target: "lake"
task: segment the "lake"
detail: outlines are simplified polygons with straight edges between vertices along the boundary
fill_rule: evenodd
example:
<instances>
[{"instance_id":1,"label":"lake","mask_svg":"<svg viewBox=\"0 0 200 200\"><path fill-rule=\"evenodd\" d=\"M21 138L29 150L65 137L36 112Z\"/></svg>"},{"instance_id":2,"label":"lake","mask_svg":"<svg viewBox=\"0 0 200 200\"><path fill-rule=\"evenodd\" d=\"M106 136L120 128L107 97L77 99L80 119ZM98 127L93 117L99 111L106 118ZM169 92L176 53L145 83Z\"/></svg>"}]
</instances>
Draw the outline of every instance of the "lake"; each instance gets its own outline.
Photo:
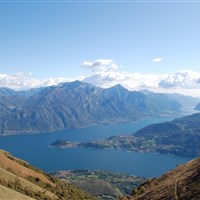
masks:
<instances>
[{"instance_id":1,"label":"lake","mask_svg":"<svg viewBox=\"0 0 200 200\"><path fill-rule=\"evenodd\" d=\"M110 150L88 149L81 148L65 149L58 149L50 148L49 145L58 139L63 139L71 141L78 141L83 142L92 140L103 139L118 134L130 134L147 125L160 122L172 120L169 118L159 118L155 119L148 119L139 121L131 124L101 125L85 128L71 130L57 131L50 133L45 133L28 135L8 136L0 136L0 148L8 151L15 156L25 160L31 164L47 172L50 172L58 170L75 169L91 169L110 170L116 172L124 172L133 175L149 177L156 177L172 169L178 165L186 162L192 158L179 157L179 156L150 153L135 153L122 150Z\"/></svg>"}]
</instances>

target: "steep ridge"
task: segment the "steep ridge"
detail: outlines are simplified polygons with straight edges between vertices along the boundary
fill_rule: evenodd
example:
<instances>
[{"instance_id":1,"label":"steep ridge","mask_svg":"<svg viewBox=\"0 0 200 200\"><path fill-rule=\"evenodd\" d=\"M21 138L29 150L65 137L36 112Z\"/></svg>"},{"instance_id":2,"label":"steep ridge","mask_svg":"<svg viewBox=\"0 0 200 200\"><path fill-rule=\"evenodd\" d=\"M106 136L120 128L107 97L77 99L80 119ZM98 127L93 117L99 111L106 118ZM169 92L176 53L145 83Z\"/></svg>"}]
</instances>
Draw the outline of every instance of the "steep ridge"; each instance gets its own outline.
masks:
<instances>
[{"instance_id":1,"label":"steep ridge","mask_svg":"<svg viewBox=\"0 0 200 200\"><path fill-rule=\"evenodd\" d=\"M178 200L199 200L200 198L200 158L197 158L183 165L179 166L173 170L161 176L162 177L152 179L147 181L132 191L132 195L127 198L128 197L122 197L123 200L127 199L134 200L173 200L171 199Z\"/></svg>"},{"instance_id":2,"label":"steep ridge","mask_svg":"<svg viewBox=\"0 0 200 200\"><path fill-rule=\"evenodd\" d=\"M85 83L78 81L69 83L64 83L57 86L53 86L25 92L19 92L3 89L0 96L0 134L2 135L53 131L58 130L86 127L97 124L107 124L114 123L131 122L148 117L166 117L177 116L180 112L181 105L176 101L164 95L159 95L159 101L157 94L149 97L139 92L133 91L129 91L118 84L112 88L104 89Z\"/></svg>"},{"instance_id":3,"label":"steep ridge","mask_svg":"<svg viewBox=\"0 0 200 200\"><path fill-rule=\"evenodd\" d=\"M53 200L57 199L61 200L70 199L75 200L86 199L84 200L94 199L94 198L77 188L77 187L70 184L62 181L50 175L45 173L41 170L35 168L26 162L22 160L18 159L14 157L6 151L0 150L0 199L10 199L14 199L14 197L20 199L31 199L31 198L39 200Z\"/></svg>"}]
</instances>

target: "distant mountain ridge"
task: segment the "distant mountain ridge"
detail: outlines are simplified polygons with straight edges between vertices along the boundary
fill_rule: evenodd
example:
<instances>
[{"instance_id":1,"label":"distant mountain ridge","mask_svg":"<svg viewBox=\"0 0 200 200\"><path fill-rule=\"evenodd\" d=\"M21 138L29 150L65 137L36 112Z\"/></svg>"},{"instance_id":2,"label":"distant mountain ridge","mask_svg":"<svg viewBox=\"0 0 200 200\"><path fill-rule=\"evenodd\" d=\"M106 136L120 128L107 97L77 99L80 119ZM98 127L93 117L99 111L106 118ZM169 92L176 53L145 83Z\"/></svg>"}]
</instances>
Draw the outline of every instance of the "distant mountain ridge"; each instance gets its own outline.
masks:
<instances>
[{"instance_id":1,"label":"distant mountain ridge","mask_svg":"<svg viewBox=\"0 0 200 200\"><path fill-rule=\"evenodd\" d=\"M190 97L192 96L187 96L176 93L164 93L164 96L163 93L157 93L147 90L143 90L139 91L141 92L147 96L151 97L152 96L158 96L159 99L159 96L167 97L175 100L181 104L181 111L186 114L183 115L187 115L195 113L195 110L198 110L197 105L200 101L200 98Z\"/></svg>"},{"instance_id":2,"label":"distant mountain ridge","mask_svg":"<svg viewBox=\"0 0 200 200\"><path fill-rule=\"evenodd\" d=\"M25 133L44 132L67 129L85 127L97 124L105 124L114 123L131 122L149 117L162 117L175 116L179 114L181 105L175 100L163 95L153 95L150 97L145 95L140 92L130 91L119 85L106 89L104 89L85 83L76 80L75 82L59 84L58 86L52 86L28 91L18 92L7 89L0 89L0 135Z\"/></svg>"}]
</instances>

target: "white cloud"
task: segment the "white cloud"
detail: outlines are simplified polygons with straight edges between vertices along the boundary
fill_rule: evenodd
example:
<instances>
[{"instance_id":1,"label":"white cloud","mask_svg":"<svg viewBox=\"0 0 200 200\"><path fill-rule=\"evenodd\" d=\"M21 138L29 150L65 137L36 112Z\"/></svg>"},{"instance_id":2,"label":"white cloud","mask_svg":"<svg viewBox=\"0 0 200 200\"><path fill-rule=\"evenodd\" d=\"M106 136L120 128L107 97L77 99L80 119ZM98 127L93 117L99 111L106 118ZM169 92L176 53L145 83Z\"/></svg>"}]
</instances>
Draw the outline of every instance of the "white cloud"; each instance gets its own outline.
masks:
<instances>
[{"instance_id":1,"label":"white cloud","mask_svg":"<svg viewBox=\"0 0 200 200\"><path fill-rule=\"evenodd\" d=\"M40 81L32 78L30 77L32 76L31 73L16 73L18 74L10 75L4 74L0 74L0 87L7 87L13 89L22 89L35 87L39 87L40 85Z\"/></svg>"},{"instance_id":2,"label":"white cloud","mask_svg":"<svg viewBox=\"0 0 200 200\"><path fill-rule=\"evenodd\" d=\"M24 73L19 73L14 75L0 74L0 87L6 87L17 90L24 90L37 87L56 85L63 82L70 82L76 80L78 80L93 84L94 85L106 88L113 86L117 84L120 84L130 90L140 90L147 89L156 92L173 93L177 92L178 93L192 96L196 96L200 97L200 73L195 72L190 70L184 70L176 72L173 74L164 74L160 75L156 74L152 74L130 73L121 69L113 60L105 59L101 59L94 61L87 61L83 62L82 67L90 70L91 74L85 77L84 76L72 78L71 79L64 77L51 78L43 80L34 79L31 73L26 74Z\"/></svg>"},{"instance_id":3,"label":"white cloud","mask_svg":"<svg viewBox=\"0 0 200 200\"><path fill-rule=\"evenodd\" d=\"M162 58L158 57L155 58L151 61L154 62L161 62L162 60Z\"/></svg>"},{"instance_id":4,"label":"white cloud","mask_svg":"<svg viewBox=\"0 0 200 200\"><path fill-rule=\"evenodd\" d=\"M156 92L175 93L175 92L187 95L196 96L200 97L200 73L195 72L190 70L184 70L176 72L173 75L165 74L160 75L156 74L152 74L130 73L125 71L121 71L121 70L111 59L110 62L106 62L104 67L104 62L100 62L102 64L99 64L99 60L98 61L90 62L86 61L90 64L88 68L92 70L92 74L84 78L83 81L89 83L105 88L113 86L117 84L120 84L130 90L139 90L148 89ZM113 68L111 67L107 67L107 63L111 63L117 66ZM105 70L94 70L97 66L101 66L101 69L107 69Z\"/></svg>"},{"instance_id":5,"label":"white cloud","mask_svg":"<svg viewBox=\"0 0 200 200\"><path fill-rule=\"evenodd\" d=\"M87 61L83 62L82 67L86 68L91 70L92 74L84 78L83 81L105 88L107 88L113 86L117 84L120 84L129 89L134 90L139 89L145 87L151 87L158 86L160 79L161 75L147 74L133 73L129 73L125 71L121 71L122 68L115 64L113 60L105 59L98 59L100 60L92 61ZM168 76L164 75L161 77L164 78Z\"/></svg>"},{"instance_id":6,"label":"white cloud","mask_svg":"<svg viewBox=\"0 0 200 200\"><path fill-rule=\"evenodd\" d=\"M95 62L85 61L82 63L82 67L90 70L93 72L104 72L112 70L118 70L118 66L112 61L114 60L108 59L101 59L97 60L93 61Z\"/></svg>"},{"instance_id":7,"label":"white cloud","mask_svg":"<svg viewBox=\"0 0 200 200\"><path fill-rule=\"evenodd\" d=\"M177 72L173 75L170 75L164 79L160 81L159 86L163 88L176 88L178 87L186 89L192 89L199 88L200 90L200 85L198 81L200 77L200 74L196 72L189 70L182 70Z\"/></svg>"},{"instance_id":8,"label":"white cloud","mask_svg":"<svg viewBox=\"0 0 200 200\"><path fill-rule=\"evenodd\" d=\"M50 86L55 85L56 85L62 82L67 82L72 81L75 79L61 78L51 78L43 80L34 79L31 73L18 73L16 74L10 75L4 74L0 74L0 87L5 87L10 88L16 90L25 90L33 88Z\"/></svg>"},{"instance_id":9,"label":"white cloud","mask_svg":"<svg viewBox=\"0 0 200 200\"><path fill-rule=\"evenodd\" d=\"M122 72L118 71L112 72L114 71L107 71L109 72L97 73L93 74L82 80L84 81L101 87L106 88L113 86L117 84L120 84L127 88L131 90L138 90L142 88L153 87L157 87L161 78L160 75L148 74L130 73L123 71ZM163 75L163 78L167 77Z\"/></svg>"}]
</instances>

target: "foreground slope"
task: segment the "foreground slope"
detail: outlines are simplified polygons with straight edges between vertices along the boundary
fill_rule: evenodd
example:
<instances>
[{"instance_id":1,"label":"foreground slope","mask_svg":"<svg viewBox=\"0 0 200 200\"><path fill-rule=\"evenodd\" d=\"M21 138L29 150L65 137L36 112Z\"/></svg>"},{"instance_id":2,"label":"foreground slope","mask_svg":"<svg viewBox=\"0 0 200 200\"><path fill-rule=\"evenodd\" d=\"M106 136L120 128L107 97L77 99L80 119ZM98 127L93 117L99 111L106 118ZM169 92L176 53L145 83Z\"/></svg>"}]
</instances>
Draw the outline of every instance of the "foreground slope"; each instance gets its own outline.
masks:
<instances>
[{"instance_id":1,"label":"foreground slope","mask_svg":"<svg viewBox=\"0 0 200 200\"><path fill-rule=\"evenodd\" d=\"M0 199L9 199L7 198L10 194L11 197L16 195L16 198L21 199L31 199L31 198L39 200L56 200L54 199L64 200L68 199L73 200L86 200L93 199L92 197L79 189L77 187L65 182L63 182L54 177L47 174L40 170L33 167L27 163L21 160L14 157L6 151L0 150L0 192ZM17 198L22 197L24 198Z\"/></svg>"},{"instance_id":2,"label":"foreground slope","mask_svg":"<svg viewBox=\"0 0 200 200\"><path fill-rule=\"evenodd\" d=\"M188 200L199 200L200 198L200 158L197 158L185 164L180 166L158 178L150 180L149 180L136 189L133 190L132 195L128 199L133 200ZM126 197L125 197L121 199L127 199Z\"/></svg>"},{"instance_id":3,"label":"foreground slope","mask_svg":"<svg viewBox=\"0 0 200 200\"><path fill-rule=\"evenodd\" d=\"M1 185L0 186L0 199L3 200L35 200L32 198L27 196L15 191Z\"/></svg>"}]
</instances>

